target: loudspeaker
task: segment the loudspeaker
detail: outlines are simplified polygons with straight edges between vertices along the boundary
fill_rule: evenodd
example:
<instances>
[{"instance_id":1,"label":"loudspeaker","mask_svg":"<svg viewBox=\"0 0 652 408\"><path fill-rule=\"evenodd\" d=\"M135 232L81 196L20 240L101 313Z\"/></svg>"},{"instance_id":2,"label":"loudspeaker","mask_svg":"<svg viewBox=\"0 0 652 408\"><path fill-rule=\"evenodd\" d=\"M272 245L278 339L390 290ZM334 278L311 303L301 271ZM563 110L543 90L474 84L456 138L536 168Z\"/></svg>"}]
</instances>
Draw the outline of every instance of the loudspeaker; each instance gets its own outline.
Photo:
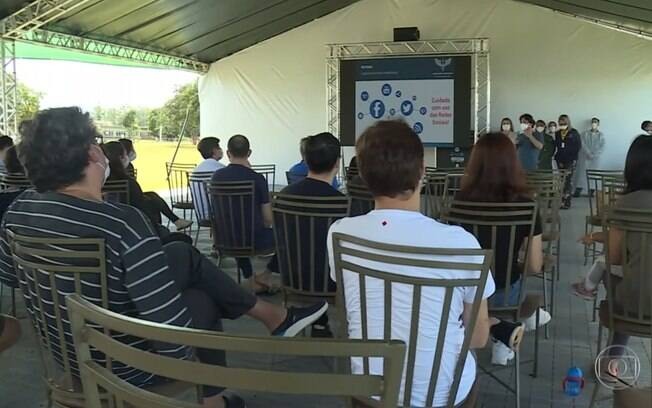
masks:
<instances>
[{"instance_id":1,"label":"loudspeaker","mask_svg":"<svg viewBox=\"0 0 652 408\"><path fill-rule=\"evenodd\" d=\"M418 41L420 38L420 33L418 27L399 27L393 29L393 33L394 37L393 42L413 41Z\"/></svg>"}]
</instances>

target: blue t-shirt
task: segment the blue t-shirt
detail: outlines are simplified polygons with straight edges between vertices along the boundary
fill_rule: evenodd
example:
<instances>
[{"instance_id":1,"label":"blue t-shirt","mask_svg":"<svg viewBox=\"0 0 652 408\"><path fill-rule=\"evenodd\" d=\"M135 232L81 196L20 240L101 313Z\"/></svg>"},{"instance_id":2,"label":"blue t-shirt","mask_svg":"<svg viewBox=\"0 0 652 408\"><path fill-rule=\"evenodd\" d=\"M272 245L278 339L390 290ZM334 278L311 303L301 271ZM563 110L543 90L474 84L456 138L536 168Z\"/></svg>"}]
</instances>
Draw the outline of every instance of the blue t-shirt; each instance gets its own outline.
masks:
<instances>
[{"instance_id":1,"label":"blue t-shirt","mask_svg":"<svg viewBox=\"0 0 652 408\"><path fill-rule=\"evenodd\" d=\"M516 140L517 151L519 159L524 170L529 171L538 169L538 165L540 150L536 148L525 134L519 133ZM543 133L533 132L533 135L535 139L542 143L544 142L544 137Z\"/></svg>"},{"instance_id":2,"label":"blue t-shirt","mask_svg":"<svg viewBox=\"0 0 652 408\"><path fill-rule=\"evenodd\" d=\"M216 171L213 175L211 180L215 182L244 181L254 181L254 193L253 204L251 200L244 201L240 209L240 200L234 200L232 212L236 215L234 222L239 224L239 219L245 219L245 231L251 231L250 221L251 205L254 205L254 236L260 236L265 228L263 219L261 206L270 202L269 191L267 182L264 176L243 165L235 164L229 164L228 166ZM246 215L242 218L237 216L242 212ZM237 225L235 231L242 230ZM217 212L217 208L213 209Z\"/></svg>"},{"instance_id":3,"label":"blue t-shirt","mask_svg":"<svg viewBox=\"0 0 652 408\"><path fill-rule=\"evenodd\" d=\"M290 168L288 172L294 176L299 177L303 177L303 178L307 177L308 173L309 173L309 169L307 165L303 159L298 163L297 163ZM339 189L339 184L336 177L334 177L331 186L336 189Z\"/></svg>"}]
</instances>

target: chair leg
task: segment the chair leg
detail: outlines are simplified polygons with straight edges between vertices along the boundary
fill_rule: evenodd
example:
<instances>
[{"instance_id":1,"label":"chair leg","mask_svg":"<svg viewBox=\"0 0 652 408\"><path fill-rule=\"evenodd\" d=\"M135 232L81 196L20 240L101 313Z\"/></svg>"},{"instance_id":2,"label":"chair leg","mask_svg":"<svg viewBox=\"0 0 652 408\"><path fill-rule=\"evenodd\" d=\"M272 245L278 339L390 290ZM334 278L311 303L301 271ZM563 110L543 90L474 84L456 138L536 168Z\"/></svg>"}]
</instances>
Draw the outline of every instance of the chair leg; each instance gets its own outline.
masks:
<instances>
[{"instance_id":1,"label":"chair leg","mask_svg":"<svg viewBox=\"0 0 652 408\"><path fill-rule=\"evenodd\" d=\"M17 318L16 305L15 289L11 287L11 293L12 311L12 316Z\"/></svg>"},{"instance_id":2,"label":"chair leg","mask_svg":"<svg viewBox=\"0 0 652 408\"><path fill-rule=\"evenodd\" d=\"M590 246L586 245L584 247L584 266L587 266L588 262L589 251L589 247ZM585 222L585 236L589 234L589 223L587 222Z\"/></svg>"},{"instance_id":3,"label":"chair leg","mask_svg":"<svg viewBox=\"0 0 652 408\"><path fill-rule=\"evenodd\" d=\"M559 234L559 239L557 240L556 257L556 270L555 272L556 276L556 280L559 281L560 279L560 270L561 250L561 229L560 227Z\"/></svg>"},{"instance_id":4,"label":"chair leg","mask_svg":"<svg viewBox=\"0 0 652 408\"><path fill-rule=\"evenodd\" d=\"M520 349L515 350L515 397L516 401L515 402L515 406L516 408L520 408Z\"/></svg>"},{"instance_id":5,"label":"chair leg","mask_svg":"<svg viewBox=\"0 0 652 408\"><path fill-rule=\"evenodd\" d=\"M4 292L5 285L1 283L0 284L0 313L2 313L3 306Z\"/></svg>"},{"instance_id":6,"label":"chair leg","mask_svg":"<svg viewBox=\"0 0 652 408\"><path fill-rule=\"evenodd\" d=\"M592 312L592 322L596 322L597 316L597 296L596 296L593 301Z\"/></svg>"},{"instance_id":7,"label":"chair leg","mask_svg":"<svg viewBox=\"0 0 652 408\"><path fill-rule=\"evenodd\" d=\"M199 235L201 227L202 226L198 225L194 240L194 246L196 246L198 242Z\"/></svg>"},{"instance_id":8,"label":"chair leg","mask_svg":"<svg viewBox=\"0 0 652 408\"><path fill-rule=\"evenodd\" d=\"M548 275L546 271L546 267L544 265L543 272L543 279L542 277L543 285L544 307L546 311L550 312L550 300L548 299L549 295L548 290ZM545 329L545 336L547 340L549 336L548 324ZM550 277L551 287L554 283L554 275ZM537 310L537 321L539 313Z\"/></svg>"},{"instance_id":9,"label":"chair leg","mask_svg":"<svg viewBox=\"0 0 652 408\"><path fill-rule=\"evenodd\" d=\"M538 375L539 348L540 330L539 326L540 320L540 309L537 309L535 321L536 326L535 331L534 359L533 366L533 371L531 375L535 379ZM547 328L550 325L546 325Z\"/></svg>"},{"instance_id":10,"label":"chair leg","mask_svg":"<svg viewBox=\"0 0 652 408\"><path fill-rule=\"evenodd\" d=\"M599 354L602 349L602 339L603 335L602 330L602 326L601 323L598 327L598 339L596 352L596 356Z\"/></svg>"}]
</instances>

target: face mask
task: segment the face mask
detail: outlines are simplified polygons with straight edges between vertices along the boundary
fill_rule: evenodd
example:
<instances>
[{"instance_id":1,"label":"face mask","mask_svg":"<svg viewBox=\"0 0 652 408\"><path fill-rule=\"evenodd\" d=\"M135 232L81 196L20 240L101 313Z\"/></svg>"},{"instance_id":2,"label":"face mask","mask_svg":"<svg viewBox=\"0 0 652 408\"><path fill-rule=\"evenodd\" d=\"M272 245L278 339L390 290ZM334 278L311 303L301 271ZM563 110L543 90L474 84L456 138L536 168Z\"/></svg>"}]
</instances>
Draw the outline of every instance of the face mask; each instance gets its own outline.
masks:
<instances>
[{"instance_id":1,"label":"face mask","mask_svg":"<svg viewBox=\"0 0 652 408\"><path fill-rule=\"evenodd\" d=\"M130 152L128 155L129 162L132 162L136 160L137 156L138 155L134 152Z\"/></svg>"},{"instance_id":2,"label":"face mask","mask_svg":"<svg viewBox=\"0 0 652 408\"><path fill-rule=\"evenodd\" d=\"M568 129L568 125L561 125L558 127L562 130L566 130Z\"/></svg>"},{"instance_id":3,"label":"face mask","mask_svg":"<svg viewBox=\"0 0 652 408\"><path fill-rule=\"evenodd\" d=\"M511 126L508 124L503 124L502 126L502 130L505 131L510 131Z\"/></svg>"},{"instance_id":4,"label":"face mask","mask_svg":"<svg viewBox=\"0 0 652 408\"><path fill-rule=\"evenodd\" d=\"M592 122L591 127L593 130L597 130L599 125L597 124L599 123L593 123Z\"/></svg>"},{"instance_id":5,"label":"face mask","mask_svg":"<svg viewBox=\"0 0 652 408\"><path fill-rule=\"evenodd\" d=\"M648 135L652 135L652 130L649 130L647 131Z\"/></svg>"},{"instance_id":6,"label":"face mask","mask_svg":"<svg viewBox=\"0 0 652 408\"><path fill-rule=\"evenodd\" d=\"M520 125L520 129L523 131L527 130L529 128L529 124L525 123L521 123Z\"/></svg>"},{"instance_id":7,"label":"face mask","mask_svg":"<svg viewBox=\"0 0 652 408\"><path fill-rule=\"evenodd\" d=\"M103 168L104 172L104 177L103 184L104 184L110 175L110 170L109 161L105 156L105 165L103 166L99 163L95 163L99 166Z\"/></svg>"},{"instance_id":8,"label":"face mask","mask_svg":"<svg viewBox=\"0 0 652 408\"><path fill-rule=\"evenodd\" d=\"M126 156L123 156L121 159L121 163L123 167L123 168L127 168L130 163L130 159Z\"/></svg>"},{"instance_id":9,"label":"face mask","mask_svg":"<svg viewBox=\"0 0 652 408\"><path fill-rule=\"evenodd\" d=\"M542 133L544 132L545 128L540 126L541 127L537 127L536 130L537 132Z\"/></svg>"},{"instance_id":10,"label":"face mask","mask_svg":"<svg viewBox=\"0 0 652 408\"><path fill-rule=\"evenodd\" d=\"M550 127L549 129L551 133L555 133L557 129L555 126Z\"/></svg>"}]
</instances>

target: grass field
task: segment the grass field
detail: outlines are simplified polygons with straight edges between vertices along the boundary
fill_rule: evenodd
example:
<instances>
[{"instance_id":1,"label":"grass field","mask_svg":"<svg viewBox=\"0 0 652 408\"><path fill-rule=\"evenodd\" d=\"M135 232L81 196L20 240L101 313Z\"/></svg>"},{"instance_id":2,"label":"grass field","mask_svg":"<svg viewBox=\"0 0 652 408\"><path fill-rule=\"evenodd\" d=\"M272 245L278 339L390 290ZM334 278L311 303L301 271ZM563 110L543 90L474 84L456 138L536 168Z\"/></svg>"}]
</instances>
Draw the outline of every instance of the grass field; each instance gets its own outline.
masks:
<instances>
[{"instance_id":1,"label":"grass field","mask_svg":"<svg viewBox=\"0 0 652 408\"><path fill-rule=\"evenodd\" d=\"M176 146L176 142L161 142L149 140L139 140L134 142L134 147L137 154L137 159L133 162L134 166L137 170L137 178L139 183L144 191L165 191L169 188L166 179L166 174L165 163L171 161ZM201 162L201 157L195 146L189 141L184 141L181 146L174 163L191 163L195 164Z\"/></svg>"}]
</instances>

